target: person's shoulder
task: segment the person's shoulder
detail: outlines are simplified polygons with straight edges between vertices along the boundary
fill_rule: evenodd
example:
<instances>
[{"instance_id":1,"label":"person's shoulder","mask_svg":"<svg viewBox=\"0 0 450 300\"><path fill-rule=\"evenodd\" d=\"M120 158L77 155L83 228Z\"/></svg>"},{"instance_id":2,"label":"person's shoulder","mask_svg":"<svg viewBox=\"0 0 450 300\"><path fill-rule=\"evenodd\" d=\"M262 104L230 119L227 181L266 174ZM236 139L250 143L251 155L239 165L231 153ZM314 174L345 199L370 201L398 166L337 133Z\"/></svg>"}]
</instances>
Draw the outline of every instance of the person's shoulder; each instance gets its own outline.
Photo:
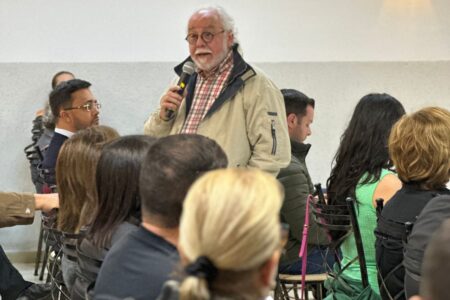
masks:
<instances>
[{"instance_id":1,"label":"person's shoulder","mask_svg":"<svg viewBox=\"0 0 450 300\"><path fill-rule=\"evenodd\" d=\"M260 68L256 66L247 64L248 65L247 70L244 74L244 75L247 74L245 73L253 75L251 77L252 80L264 82L268 81L272 82L271 81L268 75Z\"/></svg>"},{"instance_id":2,"label":"person's shoulder","mask_svg":"<svg viewBox=\"0 0 450 300\"><path fill-rule=\"evenodd\" d=\"M442 215L446 217L450 217L450 194L445 194L447 195L440 195L430 200L424 208L419 217L420 219L420 216L432 215L436 214L438 215Z\"/></svg>"}]
</instances>

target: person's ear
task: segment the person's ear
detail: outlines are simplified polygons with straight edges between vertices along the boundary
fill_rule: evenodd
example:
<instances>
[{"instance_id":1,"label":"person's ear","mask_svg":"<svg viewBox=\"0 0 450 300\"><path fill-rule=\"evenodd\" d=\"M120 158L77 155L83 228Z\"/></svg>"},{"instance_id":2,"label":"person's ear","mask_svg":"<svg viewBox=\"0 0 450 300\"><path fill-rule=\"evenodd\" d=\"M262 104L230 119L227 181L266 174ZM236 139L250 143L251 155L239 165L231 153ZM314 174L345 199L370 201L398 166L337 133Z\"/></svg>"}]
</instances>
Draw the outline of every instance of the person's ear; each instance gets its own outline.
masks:
<instances>
[{"instance_id":1,"label":"person's ear","mask_svg":"<svg viewBox=\"0 0 450 300\"><path fill-rule=\"evenodd\" d=\"M287 120L288 128L292 129L293 128L297 125L297 118L296 114L292 113L291 113L287 116Z\"/></svg>"},{"instance_id":2,"label":"person's ear","mask_svg":"<svg viewBox=\"0 0 450 300\"><path fill-rule=\"evenodd\" d=\"M278 264L280 256L280 251L278 250L273 253L273 254L265 264L264 262L264 264L260 270L260 278L261 282L264 287L271 287L273 282L274 282L275 276L277 272Z\"/></svg>"},{"instance_id":3,"label":"person's ear","mask_svg":"<svg viewBox=\"0 0 450 300\"><path fill-rule=\"evenodd\" d=\"M69 111L61 110L59 114L59 118L63 120L64 122L69 123L72 121L72 117Z\"/></svg>"},{"instance_id":4,"label":"person's ear","mask_svg":"<svg viewBox=\"0 0 450 300\"><path fill-rule=\"evenodd\" d=\"M234 40L234 36L233 32L229 31L228 33L227 31L227 44L228 48L231 48L233 45Z\"/></svg>"}]
</instances>

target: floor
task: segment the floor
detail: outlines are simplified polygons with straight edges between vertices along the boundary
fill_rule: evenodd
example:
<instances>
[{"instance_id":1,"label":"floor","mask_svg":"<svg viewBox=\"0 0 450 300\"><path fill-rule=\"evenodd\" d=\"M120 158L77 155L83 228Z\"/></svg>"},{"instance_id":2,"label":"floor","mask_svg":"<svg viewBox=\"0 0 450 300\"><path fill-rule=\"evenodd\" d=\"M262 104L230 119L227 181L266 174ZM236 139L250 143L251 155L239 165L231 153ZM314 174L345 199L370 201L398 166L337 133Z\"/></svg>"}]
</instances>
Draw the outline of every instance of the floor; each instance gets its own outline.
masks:
<instances>
[{"instance_id":1,"label":"floor","mask_svg":"<svg viewBox=\"0 0 450 300\"><path fill-rule=\"evenodd\" d=\"M39 280L38 276L34 276L34 270L35 266L34 263L14 263L14 265L19 271L21 273L25 280L37 283L44 283L40 281ZM44 275L44 281L46 277Z\"/></svg>"}]
</instances>

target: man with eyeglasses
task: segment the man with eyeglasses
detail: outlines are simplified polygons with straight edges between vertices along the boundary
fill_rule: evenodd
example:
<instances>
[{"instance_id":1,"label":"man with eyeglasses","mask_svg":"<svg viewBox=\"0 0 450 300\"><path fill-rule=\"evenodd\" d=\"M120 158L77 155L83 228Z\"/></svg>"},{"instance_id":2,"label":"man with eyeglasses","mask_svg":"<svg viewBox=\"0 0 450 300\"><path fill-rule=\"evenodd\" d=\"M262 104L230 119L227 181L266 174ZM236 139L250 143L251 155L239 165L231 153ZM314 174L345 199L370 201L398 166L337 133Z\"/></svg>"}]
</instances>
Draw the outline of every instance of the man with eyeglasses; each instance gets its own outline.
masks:
<instances>
[{"instance_id":1,"label":"man with eyeglasses","mask_svg":"<svg viewBox=\"0 0 450 300\"><path fill-rule=\"evenodd\" d=\"M100 104L94 97L89 88L92 85L88 82L80 79L73 79L62 83L55 88L50 94L49 99L50 106L55 119L55 132L47 151L45 152L42 166L44 181L49 189L56 185L55 170L56 162L59 151L64 142L76 132L94 125L99 125L99 114Z\"/></svg>"},{"instance_id":2,"label":"man with eyeglasses","mask_svg":"<svg viewBox=\"0 0 450 300\"><path fill-rule=\"evenodd\" d=\"M157 137L181 133L200 134L215 140L226 152L231 167L255 167L276 175L282 167L288 166L290 159L290 145L286 122L283 120L285 113L283 98L278 88L259 70L246 63L239 52L234 30L233 20L221 7L198 9L189 19L186 39L189 45L190 57L174 69L180 77L185 61L193 61L196 65L194 74L190 78L183 94L179 86L172 86L163 95L160 101L160 108L150 116L144 127L144 132Z\"/></svg>"}]
</instances>

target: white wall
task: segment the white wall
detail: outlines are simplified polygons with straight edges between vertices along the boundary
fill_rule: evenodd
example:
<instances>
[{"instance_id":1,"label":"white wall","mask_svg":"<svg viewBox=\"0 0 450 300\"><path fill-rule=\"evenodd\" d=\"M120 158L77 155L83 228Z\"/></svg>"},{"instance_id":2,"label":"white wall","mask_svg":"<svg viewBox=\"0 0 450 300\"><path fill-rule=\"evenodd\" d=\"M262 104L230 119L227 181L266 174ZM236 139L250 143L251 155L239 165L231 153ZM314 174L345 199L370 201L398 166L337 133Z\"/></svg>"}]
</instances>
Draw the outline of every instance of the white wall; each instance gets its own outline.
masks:
<instances>
[{"instance_id":1,"label":"white wall","mask_svg":"<svg viewBox=\"0 0 450 300\"><path fill-rule=\"evenodd\" d=\"M207 3L217 3L225 7L234 17L246 56L257 62L342 61L431 61L450 59L450 1L446 0L253 0L204 1L186 0L181 2L177 0L132 0L128 1L112 0L0 0L0 62L95 62L178 61L186 55L185 28L188 17L194 9Z\"/></svg>"},{"instance_id":2,"label":"white wall","mask_svg":"<svg viewBox=\"0 0 450 300\"><path fill-rule=\"evenodd\" d=\"M235 17L246 60L262 68L280 88L296 88L316 99L317 103L313 134L309 141L314 145L307 159L314 182L325 182L343 129L358 99L369 92L387 92L397 97L409 112L427 105L440 105L450 110L450 0L278 0L230 0L218 1ZM79 77L93 82L93 92L102 103L101 123L117 128L121 134L141 133L146 116L157 107L160 95L173 76L171 69L175 63L186 56L185 25L188 16L202 1L187 0L182 2L173 0L135 1L91 0L0 0L0 141L0 191L32 191L27 162L22 150L30 141L31 121L36 110L41 107L48 95L51 75L62 69L73 71ZM29 251L35 249L38 229L36 225L0 229L0 244L8 251Z\"/></svg>"}]
</instances>

